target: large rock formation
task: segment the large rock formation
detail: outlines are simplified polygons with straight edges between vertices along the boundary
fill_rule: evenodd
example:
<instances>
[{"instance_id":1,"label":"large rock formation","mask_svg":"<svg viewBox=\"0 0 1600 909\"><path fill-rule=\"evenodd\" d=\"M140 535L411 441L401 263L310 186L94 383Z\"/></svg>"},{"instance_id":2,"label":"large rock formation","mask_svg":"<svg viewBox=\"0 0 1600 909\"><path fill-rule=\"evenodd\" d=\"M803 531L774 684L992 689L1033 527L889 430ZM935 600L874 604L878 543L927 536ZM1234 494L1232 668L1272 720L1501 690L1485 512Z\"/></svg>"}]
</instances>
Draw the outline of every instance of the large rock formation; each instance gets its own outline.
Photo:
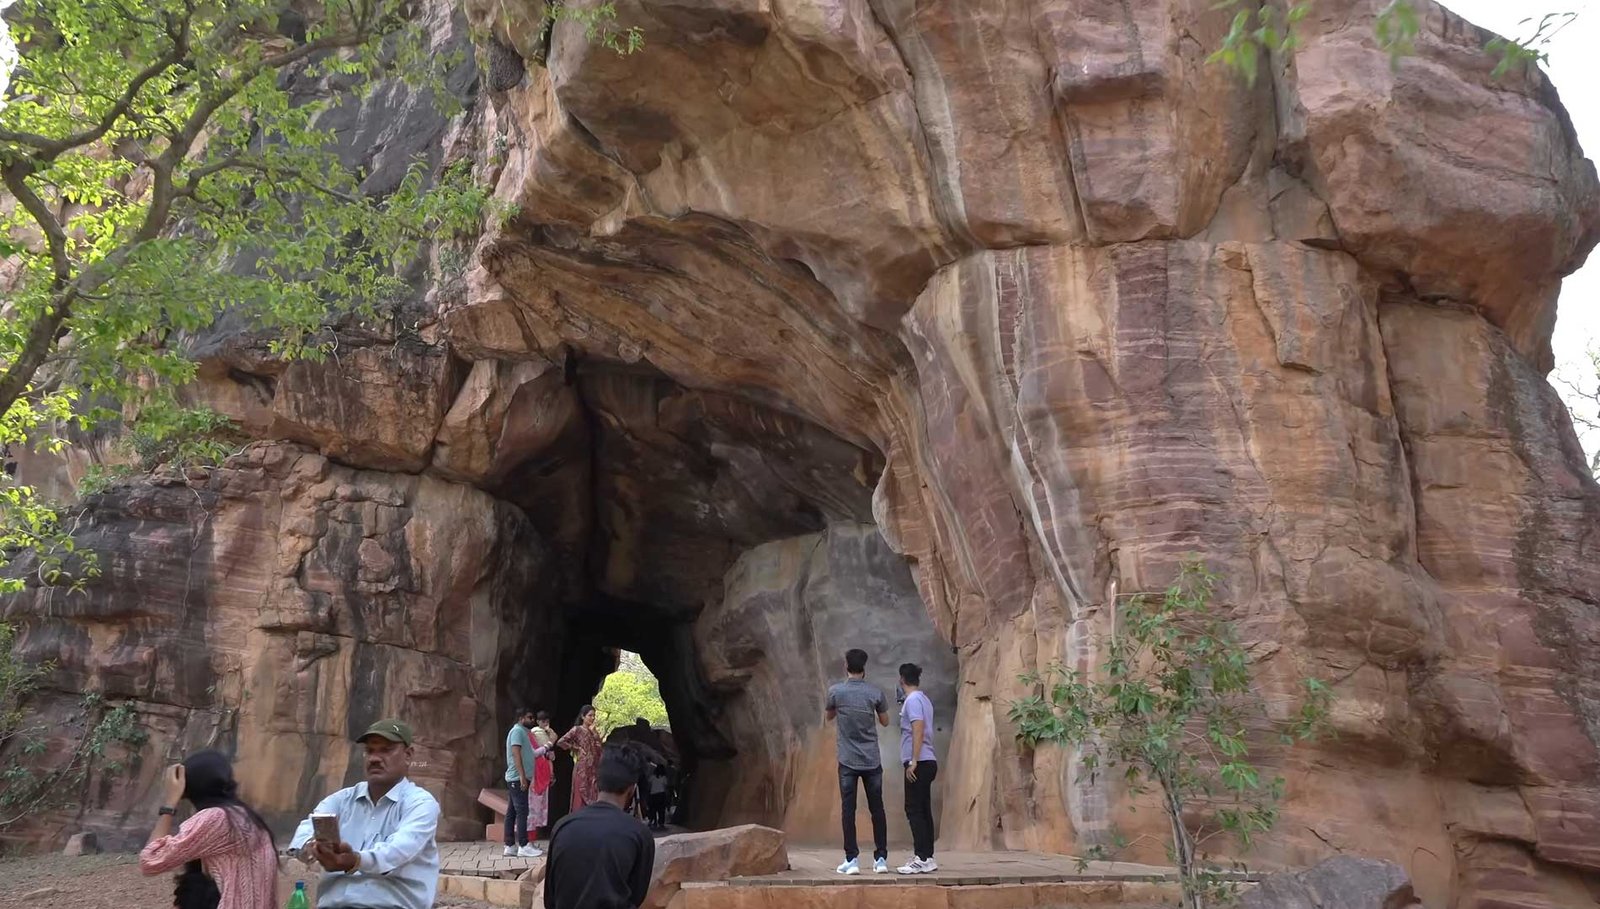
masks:
<instances>
[{"instance_id":1,"label":"large rock formation","mask_svg":"<svg viewBox=\"0 0 1600 909\"><path fill-rule=\"evenodd\" d=\"M1600 238L1600 190L1552 88L1536 70L1494 78L1482 32L1425 0L1416 51L1393 65L1371 36L1378 0L1317 0L1292 58L1267 63L1254 86L1205 61L1232 16L1208 0L693 0L617 0L618 20L644 29L644 50L622 58L563 23L543 40L540 0L465 0L488 73L464 118L428 134L446 157L466 157L517 215L480 238L465 276L438 281L417 305L420 338L352 338L348 355L321 363L274 364L220 330L195 392L271 443L187 485L123 490L95 503L89 542L117 557L87 599L32 593L9 605L31 654L65 648L55 687L136 699L178 750L203 739L195 719L223 709L258 798L283 818L347 771L345 732L380 711L419 716L428 768L464 828L515 698L573 712L611 664L607 646L638 650L661 676L702 825L737 819L828 838L833 790L818 691L852 641L929 666L941 720L941 835L946 847L1071 849L1156 820L1064 750L1020 748L1006 717L1023 673L1056 663L1092 667L1120 595L1165 584L1188 552L1206 558L1271 687L1314 674L1333 683L1335 739L1266 759L1289 780L1281 826L1253 861L1302 865L1347 850L1400 863L1430 906L1534 908L1580 905L1600 890L1600 498L1547 372L1557 287ZM129 811L143 783L98 793L93 811ZM432 6L442 44L467 31Z\"/></svg>"}]
</instances>

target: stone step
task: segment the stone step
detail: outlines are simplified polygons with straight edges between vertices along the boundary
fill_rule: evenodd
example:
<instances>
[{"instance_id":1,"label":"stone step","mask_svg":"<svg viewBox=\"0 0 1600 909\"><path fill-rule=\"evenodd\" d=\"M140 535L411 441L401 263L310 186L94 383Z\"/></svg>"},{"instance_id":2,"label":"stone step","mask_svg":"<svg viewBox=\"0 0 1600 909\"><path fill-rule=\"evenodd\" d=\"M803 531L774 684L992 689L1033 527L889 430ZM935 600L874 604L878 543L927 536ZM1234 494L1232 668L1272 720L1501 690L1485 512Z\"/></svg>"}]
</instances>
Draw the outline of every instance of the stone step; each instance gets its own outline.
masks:
<instances>
[{"instance_id":1,"label":"stone step","mask_svg":"<svg viewBox=\"0 0 1600 909\"><path fill-rule=\"evenodd\" d=\"M475 900L497 906L512 907L531 907L535 885L530 882L514 879L503 879L468 875L440 874L438 893L441 897L452 897Z\"/></svg>"},{"instance_id":2,"label":"stone step","mask_svg":"<svg viewBox=\"0 0 1600 909\"><path fill-rule=\"evenodd\" d=\"M1174 882L1111 880L1086 880L991 884L951 884L935 879L863 878L849 883L768 883L756 885L742 881L684 883L672 909L1080 909L1154 909L1174 906L1181 893Z\"/></svg>"}]
</instances>

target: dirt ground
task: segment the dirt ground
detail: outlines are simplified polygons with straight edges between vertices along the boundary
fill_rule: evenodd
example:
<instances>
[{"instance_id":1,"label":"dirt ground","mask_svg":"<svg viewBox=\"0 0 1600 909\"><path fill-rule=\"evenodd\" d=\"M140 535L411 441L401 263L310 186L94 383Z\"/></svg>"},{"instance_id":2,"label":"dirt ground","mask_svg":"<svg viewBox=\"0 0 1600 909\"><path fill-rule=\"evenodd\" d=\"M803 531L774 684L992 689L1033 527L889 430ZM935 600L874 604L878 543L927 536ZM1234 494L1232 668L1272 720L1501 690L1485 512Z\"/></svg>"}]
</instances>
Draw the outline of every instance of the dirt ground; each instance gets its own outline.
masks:
<instances>
[{"instance_id":1,"label":"dirt ground","mask_svg":"<svg viewBox=\"0 0 1600 909\"><path fill-rule=\"evenodd\" d=\"M36 909L165 909L172 905L173 877L170 873L148 878L140 874L135 855L101 855L72 858L51 855L0 859L0 907ZM492 909L486 903L442 897L435 906L456 909ZM279 878L279 903L288 900L296 878L285 875ZM305 875L308 892L315 892L315 875Z\"/></svg>"}]
</instances>

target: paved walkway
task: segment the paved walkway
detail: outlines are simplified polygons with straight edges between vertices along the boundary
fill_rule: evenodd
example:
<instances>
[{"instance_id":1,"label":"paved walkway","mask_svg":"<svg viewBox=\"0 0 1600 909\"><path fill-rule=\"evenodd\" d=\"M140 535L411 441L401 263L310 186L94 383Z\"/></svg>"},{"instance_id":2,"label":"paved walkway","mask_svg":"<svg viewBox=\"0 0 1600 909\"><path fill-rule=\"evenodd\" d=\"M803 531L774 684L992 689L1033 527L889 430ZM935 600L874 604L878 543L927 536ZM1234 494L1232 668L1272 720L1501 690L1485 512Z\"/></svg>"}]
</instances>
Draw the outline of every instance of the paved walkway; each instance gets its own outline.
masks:
<instances>
[{"instance_id":1,"label":"paved walkway","mask_svg":"<svg viewBox=\"0 0 1600 909\"><path fill-rule=\"evenodd\" d=\"M836 849L790 847L791 870L780 874L729 880L729 885L746 887L827 886L910 883L951 886L1103 881L1171 881L1171 869L1127 863L1093 862L1081 868L1077 859L1070 856L1023 852L951 852L938 854L939 872L906 878L896 874L874 875L867 866L863 875L845 877L833 871L843 856ZM446 874L512 879L540 865L545 859L527 859L503 856L501 845L486 843L441 843L441 871ZM902 863L906 856L892 856L892 865Z\"/></svg>"},{"instance_id":2,"label":"paved walkway","mask_svg":"<svg viewBox=\"0 0 1600 909\"><path fill-rule=\"evenodd\" d=\"M530 859L502 856L502 845L480 842L448 842L439 844L441 870L442 874L498 878L515 878L543 863L544 858ZM541 848L547 844L541 843Z\"/></svg>"},{"instance_id":3,"label":"paved walkway","mask_svg":"<svg viewBox=\"0 0 1600 909\"><path fill-rule=\"evenodd\" d=\"M878 884L920 884L955 886L1104 881L1163 881L1172 879L1171 869L1128 863L1092 862L1081 868L1078 860L1071 856L1024 852L942 852L935 856L940 868L932 874L910 876L874 874L864 861L863 874L856 876L841 876L834 870L843 857L837 849L791 847L790 852L791 870L781 874L729 880L729 884L735 886L843 886ZM908 857L891 854L891 868L900 864Z\"/></svg>"}]
</instances>

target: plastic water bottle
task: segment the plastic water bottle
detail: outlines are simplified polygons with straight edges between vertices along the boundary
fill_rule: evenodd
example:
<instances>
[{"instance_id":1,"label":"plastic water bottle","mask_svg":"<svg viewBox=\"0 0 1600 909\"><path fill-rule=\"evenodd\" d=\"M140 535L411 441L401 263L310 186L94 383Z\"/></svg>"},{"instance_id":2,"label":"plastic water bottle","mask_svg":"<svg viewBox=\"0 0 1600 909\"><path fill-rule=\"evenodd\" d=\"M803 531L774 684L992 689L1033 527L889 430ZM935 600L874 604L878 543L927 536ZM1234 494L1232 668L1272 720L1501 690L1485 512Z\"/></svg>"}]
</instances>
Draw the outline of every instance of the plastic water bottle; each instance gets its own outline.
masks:
<instances>
[{"instance_id":1,"label":"plastic water bottle","mask_svg":"<svg viewBox=\"0 0 1600 909\"><path fill-rule=\"evenodd\" d=\"M310 905L306 894L304 881L297 881L294 890L284 909L310 909Z\"/></svg>"}]
</instances>

